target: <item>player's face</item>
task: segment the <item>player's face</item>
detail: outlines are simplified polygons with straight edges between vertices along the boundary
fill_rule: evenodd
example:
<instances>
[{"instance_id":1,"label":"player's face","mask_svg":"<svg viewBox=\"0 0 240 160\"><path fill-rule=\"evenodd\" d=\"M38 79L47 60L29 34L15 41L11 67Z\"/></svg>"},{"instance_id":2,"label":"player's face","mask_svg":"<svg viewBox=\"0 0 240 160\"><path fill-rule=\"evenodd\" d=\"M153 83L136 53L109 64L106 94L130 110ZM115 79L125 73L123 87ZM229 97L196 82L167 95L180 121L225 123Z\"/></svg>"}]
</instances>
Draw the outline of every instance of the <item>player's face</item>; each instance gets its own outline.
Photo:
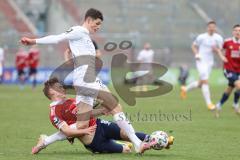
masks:
<instances>
[{"instance_id":1,"label":"player's face","mask_svg":"<svg viewBox=\"0 0 240 160\"><path fill-rule=\"evenodd\" d=\"M99 19L95 19L89 18L88 25L89 25L89 29L90 33L95 33L100 29L102 22L102 20L98 18Z\"/></svg>"},{"instance_id":2,"label":"player's face","mask_svg":"<svg viewBox=\"0 0 240 160\"><path fill-rule=\"evenodd\" d=\"M66 98L66 93L65 95L64 89L60 88L50 88L49 93L50 94L52 98L62 99Z\"/></svg>"},{"instance_id":3,"label":"player's face","mask_svg":"<svg viewBox=\"0 0 240 160\"><path fill-rule=\"evenodd\" d=\"M209 24L207 27L207 29L208 33L212 34L216 32L216 25L214 24Z\"/></svg>"},{"instance_id":4,"label":"player's face","mask_svg":"<svg viewBox=\"0 0 240 160\"><path fill-rule=\"evenodd\" d=\"M233 36L238 39L240 39L240 27L235 27L233 30Z\"/></svg>"}]
</instances>

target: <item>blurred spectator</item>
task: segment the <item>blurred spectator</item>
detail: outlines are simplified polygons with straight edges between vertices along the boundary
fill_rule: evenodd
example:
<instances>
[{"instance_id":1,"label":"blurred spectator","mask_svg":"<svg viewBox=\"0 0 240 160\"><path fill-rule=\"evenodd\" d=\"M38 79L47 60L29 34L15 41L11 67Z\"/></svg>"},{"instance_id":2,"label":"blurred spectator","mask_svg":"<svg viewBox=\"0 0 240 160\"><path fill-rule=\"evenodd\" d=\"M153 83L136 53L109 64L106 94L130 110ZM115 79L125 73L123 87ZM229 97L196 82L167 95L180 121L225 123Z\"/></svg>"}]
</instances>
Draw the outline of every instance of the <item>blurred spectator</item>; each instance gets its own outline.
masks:
<instances>
[{"instance_id":1,"label":"blurred spectator","mask_svg":"<svg viewBox=\"0 0 240 160\"><path fill-rule=\"evenodd\" d=\"M3 48L0 47L0 83L2 83L3 79L4 63L4 52Z\"/></svg>"},{"instance_id":2,"label":"blurred spectator","mask_svg":"<svg viewBox=\"0 0 240 160\"><path fill-rule=\"evenodd\" d=\"M38 48L35 46L33 46L29 51L28 55L28 59L29 73L29 78L31 79L32 83L32 88L34 89L36 86L37 82L36 77L37 79L37 68L39 64L39 59L40 55L39 57L40 54Z\"/></svg>"},{"instance_id":3,"label":"blurred spectator","mask_svg":"<svg viewBox=\"0 0 240 160\"><path fill-rule=\"evenodd\" d=\"M28 56L26 52L25 52L23 48L19 48L18 53L17 51L16 56L15 63L18 74L19 85L20 89L23 89L24 87L26 77L25 76L25 70L27 66L27 62Z\"/></svg>"}]
</instances>

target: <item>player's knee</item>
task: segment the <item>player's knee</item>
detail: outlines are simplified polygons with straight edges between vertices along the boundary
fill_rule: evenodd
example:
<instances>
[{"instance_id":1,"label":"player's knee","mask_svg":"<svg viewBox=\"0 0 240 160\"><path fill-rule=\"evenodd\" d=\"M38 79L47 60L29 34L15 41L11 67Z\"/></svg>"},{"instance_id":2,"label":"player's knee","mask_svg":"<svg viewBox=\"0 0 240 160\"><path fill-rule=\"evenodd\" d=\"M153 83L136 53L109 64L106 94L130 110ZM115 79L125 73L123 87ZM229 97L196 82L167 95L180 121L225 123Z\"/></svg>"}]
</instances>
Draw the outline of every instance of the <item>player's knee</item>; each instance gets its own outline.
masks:
<instances>
[{"instance_id":1,"label":"player's knee","mask_svg":"<svg viewBox=\"0 0 240 160\"><path fill-rule=\"evenodd\" d=\"M120 131L120 135L121 139L125 141L129 141L129 139L125 131L121 129Z\"/></svg>"},{"instance_id":2,"label":"player's knee","mask_svg":"<svg viewBox=\"0 0 240 160\"><path fill-rule=\"evenodd\" d=\"M225 91L226 94L230 95L233 89L234 88L229 86Z\"/></svg>"},{"instance_id":3,"label":"player's knee","mask_svg":"<svg viewBox=\"0 0 240 160\"><path fill-rule=\"evenodd\" d=\"M200 80L200 86L204 84L208 84L208 80L206 79L202 80Z\"/></svg>"},{"instance_id":4,"label":"player's knee","mask_svg":"<svg viewBox=\"0 0 240 160\"><path fill-rule=\"evenodd\" d=\"M240 80L239 80L234 83L236 88L239 90L240 88Z\"/></svg>"}]
</instances>

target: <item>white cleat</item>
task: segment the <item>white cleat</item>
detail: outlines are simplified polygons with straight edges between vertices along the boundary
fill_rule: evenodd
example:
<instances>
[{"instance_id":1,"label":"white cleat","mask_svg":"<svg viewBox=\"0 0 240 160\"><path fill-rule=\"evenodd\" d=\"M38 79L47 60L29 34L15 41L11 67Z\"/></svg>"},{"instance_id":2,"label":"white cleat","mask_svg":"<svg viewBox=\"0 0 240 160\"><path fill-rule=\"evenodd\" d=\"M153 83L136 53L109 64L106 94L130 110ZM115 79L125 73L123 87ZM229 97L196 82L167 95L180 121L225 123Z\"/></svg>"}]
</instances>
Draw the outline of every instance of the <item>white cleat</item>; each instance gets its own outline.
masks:
<instances>
[{"instance_id":1,"label":"white cleat","mask_svg":"<svg viewBox=\"0 0 240 160\"><path fill-rule=\"evenodd\" d=\"M44 141L47 137L47 135L40 135L40 137L39 137L37 145L32 148L32 154L36 154L40 152L42 149L46 148L45 144L44 146Z\"/></svg>"},{"instance_id":2,"label":"white cleat","mask_svg":"<svg viewBox=\"0 0 240 160\"><path fill-rule=\"evenodd\" d=\"M221 107L220 103L217 103L215 109L215 117L218 118L220 117L220 113L222 108Z\"/></svg>"}]
</instances>

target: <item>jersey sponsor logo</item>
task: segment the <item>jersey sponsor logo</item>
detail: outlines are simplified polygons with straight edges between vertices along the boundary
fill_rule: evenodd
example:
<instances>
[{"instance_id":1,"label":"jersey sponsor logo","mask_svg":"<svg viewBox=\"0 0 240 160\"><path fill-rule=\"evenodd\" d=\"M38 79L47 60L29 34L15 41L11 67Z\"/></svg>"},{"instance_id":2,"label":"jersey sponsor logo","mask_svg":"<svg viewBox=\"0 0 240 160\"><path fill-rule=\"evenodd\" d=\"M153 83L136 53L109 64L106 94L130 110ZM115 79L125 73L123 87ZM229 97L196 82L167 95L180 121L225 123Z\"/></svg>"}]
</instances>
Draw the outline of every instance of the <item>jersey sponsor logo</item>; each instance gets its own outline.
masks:
<instances>
[{"instance_id":1,"label":"jersey sponsor logo","mask_svg":"<svg viewBox=\"0 0 240 160\"><path fill-rule=\"evenodd\" d=\"M112 123L110 122L105 120L101 120L102 125L103 124L110 125Z\"/></svg>"},{"instance_id":2,"label":"jersey sponsor logo","mask_svg":"<svg viewBox=\"0 0 240 160\"><path fill-rule=\"evenodd\" d=\"M232 52L231 50L231 57L234 58L239 58L240 56L240 51L233 50Z\"/></svg>"}]
</instances>

